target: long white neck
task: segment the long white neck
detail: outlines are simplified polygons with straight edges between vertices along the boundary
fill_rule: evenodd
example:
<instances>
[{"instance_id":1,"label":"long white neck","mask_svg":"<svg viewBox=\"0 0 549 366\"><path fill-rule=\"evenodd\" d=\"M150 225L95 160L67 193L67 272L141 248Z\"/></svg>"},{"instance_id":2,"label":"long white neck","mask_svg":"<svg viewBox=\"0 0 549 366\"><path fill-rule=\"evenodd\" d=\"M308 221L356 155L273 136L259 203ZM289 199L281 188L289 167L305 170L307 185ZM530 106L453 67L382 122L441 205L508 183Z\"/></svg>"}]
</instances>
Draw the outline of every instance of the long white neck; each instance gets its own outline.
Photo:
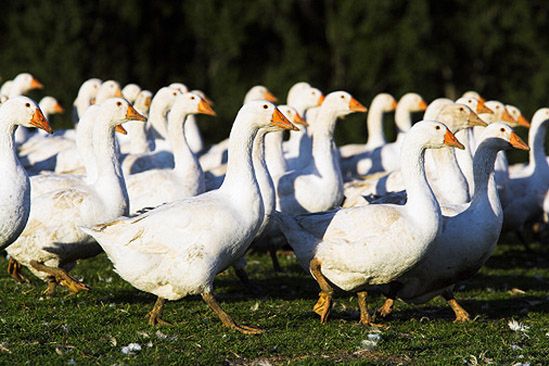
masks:
<instances>
[{"instance_id":1,"label":"long white neck","mask_svg":"<svg viewBox=\"0 0 549 366\"><path fill-rule=\"evenodd\" d=\"M300 148L302 143L302 139L308 139L307 130L305 126L301 125L297 125L300 131L290 131L290 136L288 141L289 151L292 152L300 152ZM300 116L305 116L305 112L308 110L307 105L299 100L297 100L293 103L287 105L294 107L297 112Z\"/></svg>"},{"instance_id":2,"label":"long white neck","mask_svg":"<svg viewBox=\"0 0 549 366\"><path fill-rule=\"evenodd\" d=\"M242 207L252 206L257 203L262 207L259 188L255 175L252 157L252 153L253 141L259 129L250 127L254 115L245 114L241 112L237 116L232 128L229 139L227 170L225 178L222 185L219 190L227 194Z\"/></svg>"},{"instance_id":3,"label":"long white neck","mask_svg":"<svg viewBox=\"0 0 549 366\"><path fill-rule=\"evenodd\" d=\"M128 132L128 136L130 139L130 149L128 152L131 154L140 154L145 153L149 151L149 141L147 138L147 133L145 130L145 124L141 121L129 121L124 123L124 127Z\"/></svg>"},{"instance_id":4,"label":"long white neck","mask_svg":"<svg viewBox=\"0 0 549 366\"><path fill-rule=\"evenodd\" d=\"M488 204L495 216L501 216L502 209L499 198L493 172L498 150L493 147L488 140L484 140L478 147L475 153L474 160L474 186L475 188L471 202L471 207L474 208L484 205Z\"/></svg>"},{"instance_id":5,"label":"long white neck","mask_svg":"<svg viewBox=\"0 0 549 366\"><path fill-rule=\"evenodd\" d=\"M95 122L98 117L100 109L98 106L92 106L81 118L76 133L76 145L78 153L85 166L86 174L86 183L93 183L97 178L97 171L96 158L93 147Z\"/></svg>"},{"instance_id":6,"label":"long white neck","mask_svg":"<svg viewBox=\"0 0 549 366\"><path fill-rule=\"evenodd\" d=\"M405 105L398 105L395 112L395 123L398 130L398 135L405 134L412 126L411 112L409 107Z\"/></svg>"},{"instance_id":7,"label":"long white neck","mask_svg":"<svg viewBox=\"0 0 549 366\"><path fill-rule=\"evenodd\" d=\"M196 117L193 115L189 115L184 125L185 131L185 136L187 137L188 143L191 149L194 153L198 153L204 149L204 146L200 131L197 125L196 121Z\"/></svg>"},{"instance_id":8,"label":"long white neck","mask_svg":"<svg viewBox=\"0 0 549 366\"><path fill-rule=\"evenodd\" d=\"M128 197L125 182L115 149L114 127L107 126L105 121L96 121L93 134L94 139L93 146L97 168L97 178L93 184L94 189L111 215L126 215L128 212ZM103 117L99 116L100 120Z\"/></svg>"},{"instance_id":9,"label":"long white neck","mask_svg":"<svg viewBox=\"0 0 549 366\"><path fill-rule=\"evenodd\" d=\"M16 153L14 137L14 133L17 126L12 123L7 122L2 119L2 116L0 116L0 153L2 158L0 160L0 171L2 171L2 174L9 174L17 169L22 168Z\"/></svg>"},{"instance_id":10,"label":"long white neck","mask_svg":"<svg viewBox=\"0 0 549 366\"><path fill-rule=\"evenodd\" d=\"M454 149L445 147L445 148L429 150L428 153L433 157L434 167L429 173L434 175L436 179L430 182L437 185L435 190L437 193L437 199L444 203L459 204L467 203L470 199L467 181L460 168L456 157Z\"/></svg>"},{"instance_id":11,"label":"long white neck","mask_svg":"<svg viewBox=\"0 0 549 366\"><path fill-rule=\"evenodd\" d=\"M339 158L335 154L333 136L338 116L335 111L323 105L315 121L316 125L313 136L312 155L312 162L315 166L317 171L326 182L336 183L342 187L343 183L339 163Z\"/></svg>"},{"instance_id":12,"label":"long white neck","mask_svg":"<svg viewBox=\"0 0 549 366\"><path fill-rule=\"evenodd\" d=\"M528 141L528 145L530 146L529 157L529 168L534 172L542 172L549 175L549 167L548 165L544 147L546 132L546 126L548 122L534 123L534 120L529 132Z\"/></svg>"},{"instance_id":13,"label":"long white neck","mask_svg":"<svg viewBox=\"0 0 549 366\"><path fill-rule=\"evenodd\" d=\"M385 144L386 142L383 132L383 126L382 122L383 116L383 110L381 105L377 103L372 103L369 110L367 118L367 123L368 139L366 145L368 149L372 149L376 148Z\"/></svg>"},{"instance_id":14,"label":"long white neck","mask_svg":"<svg viewBox=\"0 0 549 366\"><path fill-rule=\"evenodd\" d=\"M272 178L276 181L279 177L285 173L287 169L287 165L286 161L284 157L282 146L283 138L283 131L269 133L265 137L265 158L268 170Z\"/></svg>"},{"instance_id":15,"label":"long white neck","mask_svg":"<svg viewBox=\"0 0 549 366\"><path fill-rule=\"evenodd\" d=\"M463 176L465 177L468 187L468 192L472 194L474 191L474 179L473 158L473 154L471 144L472 139L471 134L473 133L472 128L468 128L463 130L458 131L455 135L458 140L464 145L465 149L463 150L459 150L451 149L455 153L458 164Z\"/></svg>"},{"instance_id":16,"label":"long white neck","mask_svg":"<svg viewBox=\"0 0 549 366\"><path fill-rule=\"evenodd\" d=\"M413 141L405 141L401 155L401 169L403 180L406 185L407 198L406 209L410 214L410 217L418 222L418 229L433 227L439 228L441 215L439 205L427 180L425 173L424 160L425 147Z\"/></svg>"},{"instance_id":17,"label":"long white neck","mask_svg":"<svg viewBox=\"0 0 549 366\"><path fill-rule=\"evenodd\" d=\"M205 188L203 171L198 160L189 145L186 136L185 124L188 122L191 115L186 114L178 117L182 120L170 120L168 124L168 137L173 152L174 160L174 173L189 183L189 182L194 181L197 186L196 191L203 192Z\"/></svg>"},{"instance_id":18,"label":"long white neck","mask_svg":"<svg viewBox=\"0 0 549 366\"><path fill-rule=\"evenodd\" d=\"M150 107L149 116L147 124L155 133L152 134L156 137L159 137L163 139L167 139L167 122L166 115L168 111L167 106L165 102L161 100L157 100L153 99Z\"/></svg>"},{"instance_id":19,"label":"long white neck","mask_svg":"<svg viewBox=\"0 0 549 366\"><path fill-rule=\"evenodd\" d=\"M274 211L276 202L275 197L275 192L273 180L270 175L268 169L265 159L265 142L267 131L262 128L257 134L254 140L253 150L252 154L253 158L253 163L255 174L259 187L264 209L264 219L257 234L262 232L268 223L269 219L269 215ZM272 135L274 132L268 135Z\"/></svg>"}]
</instances>

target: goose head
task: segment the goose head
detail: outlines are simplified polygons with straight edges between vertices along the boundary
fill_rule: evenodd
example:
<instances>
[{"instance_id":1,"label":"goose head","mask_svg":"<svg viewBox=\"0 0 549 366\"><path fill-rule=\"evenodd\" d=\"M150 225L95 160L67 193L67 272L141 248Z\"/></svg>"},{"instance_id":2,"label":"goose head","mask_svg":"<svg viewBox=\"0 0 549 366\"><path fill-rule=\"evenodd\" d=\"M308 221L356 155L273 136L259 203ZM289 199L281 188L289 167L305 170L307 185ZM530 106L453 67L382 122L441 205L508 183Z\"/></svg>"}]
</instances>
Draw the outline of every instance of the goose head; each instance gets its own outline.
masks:
<instances>
[{"instance_id":1,"label":"goose head","mask_svg":"<svg viewBox=\"0 0 549 366\"><path fill-rule=\"evenodd\" d=\"M161 112L164 117L172 106L177 96L181 94L179 90L168 86L163 88L159 89L152 99L150 109L157 109Z\"/></svg>"},{"instance_id":2,"label":"goose head","mask_svg":"<svg viewBox=\"0 0 549 366\"><path fill-rule=\"evenodd\" d=\"M366 112L367 108L358 101L350 94L344 91L336 91L328 94L325 98L322 104L322 109L324 110L329 109L333 111L337 117L343 117L351 113L356 112Z\"/></svg>"},{"instance_id":3,"label":"goose head","mask_svg":"<svg viewBox=\"0 0 549 366\"><path fill-rule=\"evenodd\" d=\"M122 97L121 87L119 83L113 80L109 80L102 83L97 93L96 98L96 103L100 104L110 98L118 98Z\"/></svg>"},{"instance_id":4,"label":"goose head","mask_svg":"<svg viewBox=\"0 0 549 366\"><path fill-rule=\"evenodd\" d=\"M455 101L457 103L466 105L474 111L479 114L492 114L494 113L485 103L482 99L480 99L472 97L462 97Z\"/></svg>"},{"instance_id":5,"label":"goose head","mask_svg":"<svg viewBox=\"0 0 549 366\"><path fill-rule=\"evenodd\" d=\"M415 93L407 93L401 97L397 104L396 110L404 109L409 112L414 112L425 111L427 107L427 104L419 94Z\"/></svg>"},{"instance_id":6,"label":"goose head","mask_svg":"<svg viewBox=\"0 0 549 366\"><path fill-rule=\"evenodd\" d=\"M539 108L534 114L532 118L531 128L536 131L539 127L539 126L546 122L549 118L549 108Z\"/></svg>"},{"instance_id":7,"label":"goose head","mask_svg":"<svg viewBox=\"0 0 549 366\"><path fill-rule=\"evenodd\" d=\"M264 100L262 101L252 101L247 103L242 106L238 114L237 118L246 117L244 118L250 122L252 128L261 129L265 130L269 132L285 130L297 130L297 127L292 124L288 119L275 105L270 102Z\"/></svg>"},{"instance_id":8,"label":"goose head","mask_svg":"<svg viewBox=\"0 0 549 366\"><path fill-rule=\"evenodd\" d=\"M517 125L517 121L511 116L505 107L503 103L498 101L492 100L485 103L487 107L491 109L494 113L491 119L492 122L502 122L507 124L513 127Z\"/></svg>"},{"instance_id":9,"label":"goose head","mask_svg":"<svg viewBox=\"0 0 549 366\"><path fill-rule=\"evenodd\" d=\"M461 130L472 127L479 126L485 127L488 124L482 120L471 108L464 104L455 103L444 106L437 116L436 120L446 125L454 134Z\"/></svg>"},{"instance_id":10,"label":"goose head","mask_svg":"<svg viewBox=\"0 0 549 366\"><path fill-rule=\"evenodd\" d=\"M52 129L40 108L32 99L22 96L17 96L9 99L0 106L0 114L3 121L6 121L14 126L18 125L26 127L34 127L42 129L51 134Z\"/></svg>"},{"instance_id":11,"label":"goose head","mask_svg":"<svg viewBox=\"0 0 549 366\"><path fill-rule=\"evenodd\" d=\"M31 90L36 89L43 89L43 84L39 82L36 78L29 73L20 73L22 74L18 74L13 80L13 83L18 86L19 89L21 93L25 93Z\"/></svg>"},{"instance_id":12,"label":"goose head","mask_svg":"<svg viewBox=\"0 0 549 366\"><path fill-rule=\"evenodd\" d=\"M203 99L211 106L212 106L215 104L212 99L209 98L203 91L194 89L196 90L192 90L191 93L193 93Z\"/></svg>"},{"instance_id":13,"label":"goose head","mask_svg":"<svg viewBox=\"0 0 549 366\"><path fill-rule=\"evenodd\" d=\"M295 105L296 103L296 99L298 99L301 91L306 90L310 88L312 88L310 84L306 82L298 82L293 85L289 90L287 96L287 104L290 105Z\"/></svg>"},{"instance_id":14,"label":"goose head","mask_svg":"<svg viewBox=\"0 0 549 366\"><path fill-rule=\"evenodd\" d=\"M498 150L509 150L512 148L523 150L529 150L528 145L515 133L511 127L503 123L496 122L489 125L483 132L481 136L481 144L485 144L487 143L494 147Z\"/></svg>"},{"instance_id":15,"label":"goose head","mask_svg":"<svg viewBox=\"0 0 549 366\"><path fill-rule=\"evenodd\" d=\"M370 106L370 110L379 110L383 112L390 112L394 111L397 107L397 102L393 96L387 93L381 93L376 95L372 101Z\"/></svg>"},{"instance_id":16,"label":"goose head","mask_svg":"<svg viewBox=\"0 0 549 366\"><path fill-rule=\"evenodd\" d=\"M182 94L185 93L189 91L188 87L184 84L179 82L175 82L170 84L169 87L178 91Z\"/></svg>"},{"instance_id":17,"label":"goose head","mask_svg":"<svg viewBox=\"0 0 549 366\"><path fill-rule=\"evenodd\" d=\"M297 125L301 125L307 127L308 125L307 121L301 116L299 114L295 108L288 105L279 105L278 108L286 117L289 120L294 124Z\"/></svg>"},{"instance_id":18,"label":"goose head","mask_svg":"<svg viewBox=\"0 0 549 366\"><path fill-rule=\"evenodd\" d=\"M452 147L460 149L464 149L464 147L457 139L449 128L442 123L435 121L428 121L424 120L414 124L410 130L406 135L406 140L412 139L416 141L426 148L437 149L445 147Z\"/></svg>"},{"instance_id":19,"label":"goose head","mask_svg":"<svg viewBox=\"0 0 549 366\"><path fill-rule=\"evenodd\" d=\"M244 100L244 104L246 104L251 101L259 101L263 100L271 102L275 102L278 100L277 99L265 86L261 85L257 85L253 87L246 93Z\"/></svg>"},{"instance_id":20,"label":"goose head","mask_svg":"<svg viewBox=\"0 0 549 366\"><path fill-rule=\"evenodd\" d=\"M102 82L99 78L91 78L82 83L79 89L77 97L74 104L76 105L79 101L84 102L90 104L94 104L96 100L96 97Z\"/></svg>"},{"instance_id":21,"label":"goose head","mask_svg":"<svg viewBox=\"0 0 549 366\"><path fill-rule=\"evenodd\" d=\"M127 100L132 103L134 103L139 94L141 90L141 89L137 84L131 83L124 86L124 87L121 92L122 92L123 97Z\"/></svg>"},{"instance_id":22,"label":"goose head","mask_svg":"<svg viewBox=\"0 0 549 366\"><path fill-rule=\"evenodd\" d=\"M54 114L60 114L64 112L63 108L60 104L55 98L50 96L45 96L47 97L42 98L39 103L40 108L46 116L48 116Z\"/></svg>"},{"instance_id":23,"label":"goose head","mask_svg":"<svg viewBox=\"0 0 549 366\"><path fill-rule=\"evenodd\" d=\"M148 116L149 111L151 104L152 98L152 94L150 91L146 90L141 90L137 96L134 105L135 108L141 115Z\"/></svg>"},{"instance_id":24,"label":"goose head","mask_svg":"<svg viewBox=\"0 0 549 366\"><path fill-rule=\"evenodd\" d=\"M100 107L101 109L101 116L100 121L105 121L111 129L115 129L118 133L127 134L126 130L122 126L122 124L129 121L146 121L145 117L137 112L130 102L122 98L110 98L102 103Z\"/></svg>"},{"instance_id":25,"label":"goose head","mask_svg":"<svg viewBox=\"0 0 549 366\"><path fill-rule=\"evenodd\" d=\"M513 118L517 121L518 125L518 126L522 126L528 128L530 127L530 123L522 114L520 110L516 107L512 105L507 104L506 106L505 104L505 108Z\"/></svg>"},{"instance_id":26,"label":"goose head","mask_svg":"<svg viewBox=\"0 0 549 366\"><path fill-rule=\"evenodd\" d=\"M470 90L465 92L464 92L461 98L469 98L476 99L479 101L483 103L487 101L477 92L472 90Z\"/></svg>"},{"instance_id":27,"label":"goose head","mask_svg":"<svg viewBox=\"0 0 549 366\"><path fill-rule=\"evenodd\" d=\"M204 114L206 115L215 116L216 114L211 105L202 98L194 93L188 92L186 93L177 95L174 102L172 107L168 115L168 122L175 121L183 122L186 115L191 114Z\"/></svg>"}]
</instances>

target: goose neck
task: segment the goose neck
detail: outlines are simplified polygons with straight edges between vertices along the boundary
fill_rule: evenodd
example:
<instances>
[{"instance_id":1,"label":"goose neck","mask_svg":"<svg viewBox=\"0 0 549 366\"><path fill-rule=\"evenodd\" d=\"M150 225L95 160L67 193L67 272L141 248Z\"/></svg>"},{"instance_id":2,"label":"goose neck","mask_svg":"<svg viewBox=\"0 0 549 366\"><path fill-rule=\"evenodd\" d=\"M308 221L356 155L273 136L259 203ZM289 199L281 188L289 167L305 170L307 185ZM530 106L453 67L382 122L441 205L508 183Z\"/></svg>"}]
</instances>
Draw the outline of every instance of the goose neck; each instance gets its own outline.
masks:
<instances>
[{"instance_id":1,"label":"goose neck","mask_svg":"<svg viewBox=\"0 0 549 366\"><path fill-rule=\"evenodd\" d=\"M398 108L398 106L395 112L395 123L397 127L399 135L403 133L406 133L412 126L411 113L409 109L404 107Z\"/></svg>"},{"instance_id":2,"label":"goose neck","mask_svg":"<svg viewBox=\"0 0 549 366\"><path fill-rule=\"evenodd\" d=\"M367 128L368 136L367 145L371 148L375 148L384 145L386 142L383 132L382 117L383 119L383 111L382 106L376 103L372 103L367 118Z\"/></svg>"},{"instance_id":3,"label":"goose neck","mask_svg":"<svg viewBox=\"0 0 549 366\"><path fill-rule=\"evenodd\" d=\"M265 158L268 170L268 171L272 177L279 177L286 172L287 168L286 160L285 160L282 147L283 137L283 133L284 132L280 131L270 133L265 136Z\"/></svg>"},{"instance_id":4,"label":"goose neck","mask_svg":"<svg viewBox=\"0 0 549 366\"><path fill-rule=\"evenodd\" d=\"M271 214L275 207L275 198L274 185L265 160L265 148L266 150L265 141L268 130L260 129L258 132L254 140L253 153L252 152L253 159L253 163L255 174L260 190L265 212L265 216ZM271 135L275 133L275 132L268 134Z\"/></svg>"},{"instance_id":5,"label":"goose neck","mask_svg":"<svg viewBox=\"0 0 549 366\"><path fill-rule=\"evenodd\" d=\"M174 119L169 118L168 125L168 139L172 149L174 158L174 172L178 175L182 176L187 174L189 172L199 172L200 175L203 174L198 160L189 146L186 136L186 131L185 126L189 119L190 114L185 114Z\"/></svg>"},{"instance_id":6,"label":"goose neck","mask_svg":"<svg viewBox=\"0 0 549 366\"><path fill-rule=\"evenodd\" d=\"M547 123L549 123L549 119L540 123L533 123L529 133L528 139L528 143L530 147L529 156L529 164L532 170L537 171L549 172L549 168L546 157L544 143L545 143L546 129Z\"/></svg>"},{"instance_id":7,"label":"goose neck","mask_svg":"<svg viewBox=\"0 0 549 366\"><path fill-rule=\"evenodd\" d=\"M493 175L494 167L498 152L498 150L491 146L489 141L485 139L478 147L475 153L473 165L474 179L474 193L471 201L471 205L477 205L482 202L488 200L492 203L492 207L495 204L499 205L499 201L496 184Z\"/></svg>"},{"instance_id":8,"label":"goose neck","mask_svg":"<svg viewBox=\"0 0 549 366\"><path fill-rule=\"evenodd\" d=\"M17 126L11 123L6 122L1 119L2 117L0 116L0 153L2 157L0 161L2 164L4 169L1 171L7 172L11 171L16 166L21 166L16 152L14 136L15 130Z\"/></svg>"},{"instance_id":9,"label":"goose neck","mask_svg":"<svg viewBox=\"0 0 549 366\"><path fill-rule=\"evenodd\" d=\"M193 115L188 115L184 126L185 132L185 136L187 137L189 146L194 153L198 153L204 149L204 144L196 121L196 117Z\"/></svg>"}]
</instances>

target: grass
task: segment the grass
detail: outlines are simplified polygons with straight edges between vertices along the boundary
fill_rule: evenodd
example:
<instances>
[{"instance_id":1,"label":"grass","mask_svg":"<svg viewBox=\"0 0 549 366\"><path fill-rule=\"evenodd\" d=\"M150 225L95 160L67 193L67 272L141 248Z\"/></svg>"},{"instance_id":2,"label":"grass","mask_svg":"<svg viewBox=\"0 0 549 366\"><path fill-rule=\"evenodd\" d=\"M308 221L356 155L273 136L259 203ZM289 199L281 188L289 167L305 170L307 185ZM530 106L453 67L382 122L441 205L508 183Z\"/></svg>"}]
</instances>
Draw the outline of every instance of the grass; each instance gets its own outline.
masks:
<instances>
[{"instance_id":1,"label":"grass","mask_svg":"<svg viewBox=\"0 0 549 366\"><path fill-rule=\"evenodd\" d=\"M74 296L61 289L54 298L42 297L43 284L33 279L31 284L17 284L5 273L6 261L1 258L0 291L0 365L115 365L183 364L226 365L330 365L337 362L352 365L473 365L478 364L513 365L517 363L546 364L549 351L549 262L546 248L533 247L546 255L532 255L525 252L522 246L499 244L497 251L480 273L468 282L458 285L457 297L475 319L465 324L454 324L452 312L440 298L421 306L410 306L398 301L394 314L380 334L381 340L375 345L368 345L368 335L373 338L376 330L359 325L356 299L348 293L338 293L330 322L322 326L311 309L318 294L318 287L298 266L293 255L281 259L285 272L277 275L272 272L268 256L254 255L247 258L250 276L263 290L263 295L253 295L243 287L230 270L220 274L216 282L217 294L224 309L238 321L263 327L268 331L261 336L246 336L224 328L199 297L191 297L167 304L163 318L177 325L152 329L143 318L155 301L154 297L136 290L119 278L104 255L78 264L72 273L92 286L92 291ZM131 343L141 344L141 351L128 355L121 353L122 347ZM530 328L524 332L511 330L507 324L513 318ZM381 305L383 298L372 295L371 310Z\"/></svg>"}]
</instances>

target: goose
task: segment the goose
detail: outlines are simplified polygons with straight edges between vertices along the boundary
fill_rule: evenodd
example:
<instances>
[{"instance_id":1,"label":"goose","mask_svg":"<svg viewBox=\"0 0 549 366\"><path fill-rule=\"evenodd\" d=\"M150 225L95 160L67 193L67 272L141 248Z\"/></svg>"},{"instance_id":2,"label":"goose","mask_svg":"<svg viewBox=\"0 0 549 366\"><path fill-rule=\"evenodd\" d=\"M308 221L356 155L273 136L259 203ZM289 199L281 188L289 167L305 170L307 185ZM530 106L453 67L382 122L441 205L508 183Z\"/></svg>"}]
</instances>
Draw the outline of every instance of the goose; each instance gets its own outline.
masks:
<instances>
[{"instance_id":1,"label":"goose","mask_svg":"<svg viewBox=\"0 0 549 366\"><path fill-rule=\"evenodd\" d=\"M474 158L475 189L471 202L459 205L443 205L442 228L422 260L403 275L397 278L388 286L384 286L384 292L388 298L378 312L384 317L393 311L394 298L398 297L409 303L417 304L426 302L436 296L443 296L454 312L456 322L469 321L469 315L457 302L452 290L455 283L468 279L479 270L493 252L499 237L503 220L503 213L493 175L493 169L498 151L514 148L528 150L528 147L509 126L501 123L494 123L485 128Z\"/></svg>"},{"instance_id":2,"label":"goose","mask_svg":"<svg viewBox=\"0 0 549 366\"><path fill-rule=\"evenodd\" d=\"M3 173L3 182L0 189L0 201L2 205L0 212L0 251L4 249L17 239L26 225L30 210L30 186L29 179L24 168L18 159L14 143L14 132L17 126L36 127L45 130L50 133L52 132L47 120L36 103L29 98L23 96L11 98L0 106L0 146L1 152L0 169Z\"/></svg>"},{"instance_id":3,"label":"goose","mask_svg":"<svg viewBox=\"0 0 549 366\"><path fill-rule=\"evenodd\" d=\"M185 133L186 138L187 136L188 143L193 153L198 154L204 150L204 143L194 115L189 115L184 125ZM199 90L192 90L191 92L196 95L203 99L207 103L211 106L213 105L212 100L207 97L203 91Z\"/></svg>"},{"instance_id":4,"label":"goose","mask_svg":"<svg viewBox=\"0 0 549 366\"><path fill-rule=\"evenodd\" d=\"M168 151L162 150L158 145L158 151L149 152L149 151L136 154L130 154L124 157L122 164L122 169L125 175L133 174L145 171L150 169L163 168L173 168L173 155ZM150 106L147 124L153 131L164 131L161 133L157 133L161 136L167 136L165 131L166 117L180 91L170 87L163 87L157 91L152 100ZM154 140L155 149L158 141Z\"/></svg>"},{"instance_id":5,"label":"goose","mask_svg":"<svg viewBox=\"0 0 549 366\"><path fill-rule=\"evenodd\" d=\"M264 219L264 207L254 172L252 150L255 136L260 129L278 130L293 128L291 124L274 105L266 101L255 101L245 104L239 111L231 129L227 175L221 188L200 195L163 205L136 217L118 219L111 222L82 230L93 236L104 249L119 275L137 289L154 294L159 298L148 315L150 325L165 323L161 318L165 300L178 300L188 295L199 294L220 319L223 325L246 334L255 334L263 331L259 328L237 324L219 305L213 293L213 282L216 275L242 256L255 236Z\"/></svg>"},{"instance_id":6,"label":"goose","mask_svg":"<svg viewBox=\"0 0 549 366\"><path fill-rule=\"evenodd\" d=\"M539 108L532 117L530 130L528 136L528 144L530 148L528 164L522 171L517 172L509 178L505 185L506 199L503 203L504 215L504 228L506 231L513 230L519 234L519 238L524 242L522 235L525 224L532 220L536 219L542 214L543 208L543 202L549 188L549 165L545 155L545 150L544 146L547 124L549 120L549 108Z\"/></svg>"},{"instance_id":7,"label":"goose","mask_svg":"<svg viewBox=\"0 0 549 366\"><path fill-rule=\"evenodd\" d=\"M95 103L100 104L108 99L113 98L123 98L122 92L119 83L113 80L108 80L103 82L99 88L95 98Z\"/></svg>"},{"instance_id":8,"label":"goose","mask_svg":"<svg viewBox=\"0 0 549 366\"><path fill-rule=\"evenodd\" d=\"M396 141L392 143L385 144L373 150L370 150L342 159L341 164L342 172L344 177L360 176L381 171L393 171L399 169L399 162L400 146L405 134L411 127L411 113L425 110L427 105L420 95L413 93L407 93L398 101L395 113L395 121L398 131Z\"/></svg>"},{"instance_id":9,"label":"goose","mask_svg":"<svg viewBox=\"0 0 549 366\"><path fill-rule=\"evenodd\" d=\"M10 98L23 95L31 90L38 89L43 89L43 84L39 81L32 75L29 73L19 73L15 78L4 83L0 89L0 94L5 95Z\"/></svg>"},{"instance_id":10,"label":"goose","mask_svg":"<svg viewBox=\"0 0 549 366\"><path fill-rule=\"evenodd\" d=\"M283 147L285 152L285 157L292 168L299 168L304 164L309 162L311 158L312 144L312 130L309 132L305 126L301 125L298 131L291 131L290 136L288 141L283 143ZM295 109L299 115L304 117L311 108L318 107L322 104L324 97L321 91L305 82L298 82L289 89L287 97L287 104Z\"/></svg>"},{"instance_id":11,"label":"goose","mask_svg":"<svg viewBox=\"0 0 549 366\"><path fill-rule=\"evenodd\" d=\"M53 295L56 287L59 283L74 293L89 289L86 285L72 278L68 273L77 260L94 256L100 253L101 249L90 236L79 230L79 226L89 226L108 221L127 213L128 203L124 180L116 155L113 136L115 127L128 120L144 120L126 100L119 98L111 98L101 104L99 115L95 123L93 147L96 155L97 179L91 184L48 192L33 199L27 225L16 241L7 248L10 259L11 274L16 280L20 277L18 272L22 265L27 267L34 275L48 283L46 295Z\"/></svg>"},{"instance_id":12,"label":"goose","mask_svg":"<svg viewBox=\"0 0 549 366\"><path fill-rule=\"evenodd\" d=\"M329 212L303 215L295 217L283 213L274 215L283 233L287 239L302 267L310 272L321 288L319 299L313 309L320 317L321 323L325 323L328 319L332 303L333 284L343 290L357 292L361 314L360 323L367 325L373 325L369 316L366 303L367 292L370 286L389 283L400 276L422 259L439 231L441 224L441 214L439 205L426 180L423 161L425 149L434 149L446 146L464 148L448 128L441 123L432 121L420 121L410 129L403 142L401 156L401 169L405 178L408 200L405 205L380 204L333 210Z\"/></svg>"},{"instance_id":13,"label":"goose","mask_svg":"<svg viewBox=\"0 0 549 366\"><path fill-rule=\"evenodd\" d=\"M90 78L81 84L76 98L72 105L74 106L73 113L73 121L76 125L78 121L83 115L87 108L95 103L97 94L102 82L99 78Z\"/></svg>"},{"instance_id":14,"label":"goose","mask_svg":"<svg viewBox=\"0 0 549 366\"><path fill-rule=\"evenodd\" d=\"M163 203L170 202L203 193L205 189L204 182L204 175L197 159L191 150L185 135L184 128L188 115L198 113L215 116L215 112L208 103L197 95L189 92L177 96L171 110L168 115L168 136L174 156L174 169L153 169L127 176L126 182L130 204L130 212L135 212L146 207L155 207ZM162 187L162 189L151 191L150 186Z\"/></svg>"},{"instance_id":15,"label":"goose","mask_svg":"<svg viewBox=\"0 0 549 366\"><path fill-rule=\"evenodd\" d=\"M131 83L126 85L125 85L123 89L121 91L123 97L128 101L133 104L134 104L138 96L141 91L141 86L140 88L137 84Z\"/></svg>"},{"instance_id":16,"label":"goose","mask_svg":"<svg viewBox=\"0 0 549 366\"><path fill-rule=\"evenodd\" d=\"M372 101L370 105L367 120L367 127L368 139L366 144L353 144L345 145L339 148L339 151L341 158L347 158L353 155L366 151L370 151L383 145L386 143L383 133L383 114L394 111L397 107L397 103L394 97L386 93L379 93Z\"/></svg>"},{"instance_id":17,"label":"goose","mask_svg":"<svg viewBox=\"0 0 549 366\"><path fill-rule=\"evenodd\" d=\"M427 177L433 191L439 202L450 203L466 203L470 198L466 179L460 169L453 149L436 149L425 152L425 168ZM404 191L406 182L401 170L397 170L390 173L374 174L363 179L345 183L345 194L346 200L344 207L369 203L362 196L374 195L385 196L389 193ZM444 124L452 131L456 133L461 130L475 126L485 126L486 124L478 115L465 105L452 103L442 107L435 119ZM405 202L406 193L398 193L396 197L390 197L390 202Z\"/></svg>"},{"instance_id":18,"label":"goose","mask_svg":"<svg viewBox=\"0 0 549 366\"><path fill-rule=\"evenodd\" d=\"M315 122L312 151L313 159L303 168L287 172L278 179L277 189L277 210L293 214L324 211L339 205L343 198L343 183L338 159L334 147L333 135L337 119L354 112L365 112L366 108L348 93L343 91L337 91L327 95L322 104Z\"/></svg>"}]
</instances>

